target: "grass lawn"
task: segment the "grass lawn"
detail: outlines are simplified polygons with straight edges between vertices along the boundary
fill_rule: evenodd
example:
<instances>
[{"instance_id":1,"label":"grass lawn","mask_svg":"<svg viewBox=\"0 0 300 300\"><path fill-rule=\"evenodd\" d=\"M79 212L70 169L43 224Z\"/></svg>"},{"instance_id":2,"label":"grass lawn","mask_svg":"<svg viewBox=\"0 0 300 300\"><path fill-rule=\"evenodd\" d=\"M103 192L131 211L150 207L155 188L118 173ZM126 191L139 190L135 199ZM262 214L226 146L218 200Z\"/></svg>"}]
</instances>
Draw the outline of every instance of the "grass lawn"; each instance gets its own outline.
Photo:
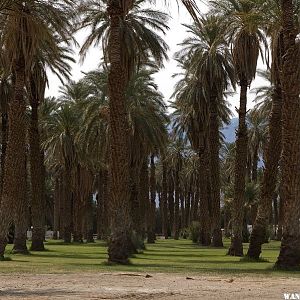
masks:
<instances>
[{"instance_id":1,"label":"grass lawn","mask_svg":"<svg viewBox=\"0 0 300 300\"><path fill-rule=\"evenodd\" d=\"M107 249L103 242L97 242L93 244L73 245L66 245L57 241L48 241L46 244L47 251L43 252L33 252L29 255L10 255L11 245L7 248L7 255L13 260L0 262L0 273L8 273L12 272L47 273L88 272L93 272L100 271L107 272L111 271L154 272L169 272L186 273L191 274L196 273L235 274L240 273L252 275L263 274L287 276L300 276L300 272L281 272L272 270L272 267L278 255L280 243L274 242L264 245L263 258L268 262L253 262L241 261L240 258L234 257L226 256L226 249L229 245L229 241L225 241L226 248L220 249L199 247L188 240L175 241L176 240L159 240L153 245L146 245L147 249L141 254L136 255L131 261L132 264L127 266L109 266L105 263L107 258ZM249 246L245 243L245 249Z\"/></svg>"}]
</instances>

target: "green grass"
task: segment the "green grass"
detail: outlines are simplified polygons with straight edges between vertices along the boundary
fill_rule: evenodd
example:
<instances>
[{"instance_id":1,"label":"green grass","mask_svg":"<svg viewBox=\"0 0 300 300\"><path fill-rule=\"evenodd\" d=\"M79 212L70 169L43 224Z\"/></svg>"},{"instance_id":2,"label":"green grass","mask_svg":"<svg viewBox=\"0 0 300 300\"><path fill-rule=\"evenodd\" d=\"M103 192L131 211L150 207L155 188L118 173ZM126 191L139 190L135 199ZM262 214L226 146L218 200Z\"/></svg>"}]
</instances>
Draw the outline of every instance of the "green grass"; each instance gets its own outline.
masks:
<instances>
[{"instance_id":1,"label":"green grass","mask_svg":"<svg viewBox=\"0 0 300 300\"><path fill-rule=\"evenodd\" d=\"M220 249L205 247L200 247L187 240L175 241L171 240L159 240L153 245L146 245L147 249L142 253L137 255L131 259L131 265L123 266L109 266L106 264L107 256L107 249L103 242L97 242L93 244L72 245L66 245L60 242L54 241L50 241L46 243L47 251L43 252L33 252L29 255L10 255L11 246L7 248L7 256L13 260L0 262L0 273L22 272L37 273L56 273L79 272L95 272L99 271L108 272L112 271L153 272L171 272L192 274L196 273L209 274L236 274L263 275L300 276L300 272L286 272L276 271L272 269L279 252L279 242L274 242L264 245L263 260L258 262L254 262L236 257L226 256L226 248ZM225 246L229 247L229 241L225 241ZM245 249L249 246L245 243Z\"/></svg>"}]
</instances>

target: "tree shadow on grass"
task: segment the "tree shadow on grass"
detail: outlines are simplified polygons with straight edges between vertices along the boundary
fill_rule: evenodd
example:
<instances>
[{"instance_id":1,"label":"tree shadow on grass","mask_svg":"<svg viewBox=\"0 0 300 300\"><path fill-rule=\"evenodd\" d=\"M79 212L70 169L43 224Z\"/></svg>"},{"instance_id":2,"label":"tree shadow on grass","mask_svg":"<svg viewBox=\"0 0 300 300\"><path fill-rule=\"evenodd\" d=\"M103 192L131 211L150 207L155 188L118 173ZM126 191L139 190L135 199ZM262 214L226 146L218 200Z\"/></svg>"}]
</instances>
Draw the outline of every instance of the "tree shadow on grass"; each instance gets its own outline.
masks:
<instances>
[{"instance_id":1,"label":"tree shadow on grass","mask_svg":"<svg viewBox=\"0 0 300 300\"><path fill-rule=\"evenodd\" d=\"M35 257L48 258L52 258L71 259L79 259L77 260L86 259L104 259L108 256L105 254L98 254L100 255L88 253L72 254L63 253L51 254L49 253L45 254L33 253L32 256Z\"/></svg>"},{"instance_id":2,"label":"tree shadow on grass","mask_svg":"<svg viewBox=\"0 0 300 300\"><path fill-rule=\"evenodd\" d=\"M39 299L35 297L47 297L59 296L63 297L67 295L71 295L75 293L73 291L69 291L56 289L49 289L33 290L35 291L29 290L19 289L13 288L15 289L6 289L0 290L0 299L3 297L12 297L21 299L32 298Z\"/></svg>"}]
</instances>

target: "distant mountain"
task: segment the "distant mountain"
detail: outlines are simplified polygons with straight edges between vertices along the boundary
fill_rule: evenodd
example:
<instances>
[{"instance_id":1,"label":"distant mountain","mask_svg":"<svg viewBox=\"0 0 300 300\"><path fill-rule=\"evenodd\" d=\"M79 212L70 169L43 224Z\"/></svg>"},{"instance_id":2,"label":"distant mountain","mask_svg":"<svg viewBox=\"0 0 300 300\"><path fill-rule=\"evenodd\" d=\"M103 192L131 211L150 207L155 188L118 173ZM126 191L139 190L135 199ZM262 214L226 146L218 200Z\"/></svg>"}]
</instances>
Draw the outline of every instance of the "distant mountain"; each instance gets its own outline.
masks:
<instances>
[{"instance_id":1,"label":"distant mountain","mask_svg":"<svg viewBox=\"0 0 300 300\"><path fill-rule=\"evenodd\" d=\"M224 125L223 129L221 130L224 135L225 139L226 142L230 143L235 142L236 136L236 130L238 126L238 118L234 118L230 121L232 122L228 125Z\"/></svg>"}]
</instances>

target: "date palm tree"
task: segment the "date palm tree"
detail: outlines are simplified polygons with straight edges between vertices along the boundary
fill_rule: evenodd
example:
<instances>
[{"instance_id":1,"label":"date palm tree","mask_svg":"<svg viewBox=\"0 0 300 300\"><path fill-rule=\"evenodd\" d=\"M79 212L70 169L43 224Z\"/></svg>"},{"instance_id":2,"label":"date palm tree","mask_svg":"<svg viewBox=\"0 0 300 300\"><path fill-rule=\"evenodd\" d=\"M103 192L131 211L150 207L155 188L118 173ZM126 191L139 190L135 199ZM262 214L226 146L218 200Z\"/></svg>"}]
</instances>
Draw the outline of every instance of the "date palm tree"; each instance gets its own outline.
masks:
<instances>
[{"instance_id":1,"label":"date palm tree","mask_svg":"<svg viewBox=\"0 0 300 300\"><path fill-rule=\"evenodd\" d=\"M281 71L282 73L284 51L283 32L281 19L282 13L280 1L268 1L264 4L268 6L268 10L261 11L266 21L265 29L267 34L271 39L272 63L271 70L264 72L259 72L260 75L269 82L269 86L260 87L255 91L258 95L258 100L262 100L258 105L258 110L263 117L269 118L268 131L268 140L265 151L265 166L261 188L257 217L251 234L249 247L247 255L253 259L259 259L262 245L266 239L267 227L269 223L270 212L272 209L272 203L278 182L279 172L279 162L282 152L282 110L283 100ZM282 208L283 197L280 201Z\"/></svg>"},{"instance_id":2,"label":"date palm tree","mask_svg":"<svg viewBox=\"0 0 300 300\"><path fill-rule=\"evenodd\" d=\"M157 71L149 65L139 69L132 77L129 82L126 91L126 95L129 125L129 138L131 147L129 147L130 157L131 185L131 207L132 227L140 238L145 228L145 209L148 205L149 198L142 195L149 195L143 190L142 182L146 182L141 173L145 168L145 162L150 154L163 148L167 137L166 125L167 119L165 112L166 108L161 94L157 91L157 87L153 80L153 74ZM108 102L107 80L108 76L107 68L104 66L97 70L90 72L83 78L83 82L87 85L90 92L89 99L86 106L83 121L84 125L79 135L90 152L94 153L96 160L100 161L99 167L105 166L106 152L108 141L108 117L110 114ZM153 207L155 212L155 201ZM148 164L146 164L146 169L148 168Z\"/></svg>"},{"instance_id":3,"label":"date palm tree","mask_svg":"<svg viewBox=\"0 0 300 300\"><path fill-rule=\"evenodd\" d=\"M239 124L237 133L236 148L235 179L234 183L233 218L232 226L233 230L231 241L231 245L228 254L234 256L243 256L242 234L243 220L243 208L245 201L245 186L247 155L247 148L248 142L246 118L247 108L247 94L248 88L255 77L259 54L262 50L261 45L267 46L266 37L261 29L262 21L257 1L251 0L228 0L214 1L210 1L214 12L223 16L226 24L229 41L232 45L233 62L237 78L241 89L240 94L240 106L238 110L239 118Z\"/></svg>"},{"instance_id":4,"label":"date palm tree","mask_svg":"<svg viewBox=\"0 0 300 300\"><path fill-rule=\"evenodd\" d=\"M0 103L1 117L1 171L0 192L0 196L2 193L3 184L4 168L5 160L7 144L8 134L8 103L12 96L12 91L13 89L11 79L2 71L0 79L1 80L0 85L0 99L1 99ZM0 204L1 202L1 196L0 198Z\"/></svg>"},{"instance_id":5,"label":"date palm tree","mask_svg":"<svg viewBox=\"0 0 300 300\"><path fill-rule=\"evenodd\" d=\"M187 56L189 61L189 67L196 75L203 86L204 94L207 100L209 108L209 138L210 158L209 158L211 178L211 205L213 214L212 221L212 242L213 246L219 247L223 246L221 230L220 205L220 180L219 153L220 149L219 136L219 129L222 122L220 119L220 112L219 108L223 100L223 95L225 91L230 83L234 86L235 82L234 69L232 63L232 58L224 33L224 21L219 17L210 15L199 18L199 22L192 26L187 26L189 32L192 36L184 40L182 44L183 48L178 54L182 59Z\"/></svg>"},{"instance_id":6,"label":"date palm tree","mask_svg":"<svg viewBox=\"0 0 300 300\"><path fill-rule=\"evenodd\" d=\"M26 172L25 165L26 143L25 139L26 135L26 119L25 115L26 105L24 95L26 78L28 78L32 65L37 54L42 49L46 52L58 53L57 35L61 41L68 42L71 30L70 15L72 0L65 0L53 2L32 0L23 1L19 0L7 1L4 0L0 2L0 23L1 31L0 42L2 54L5 58L7 70L12 70L14 89L14 95L9 104L8 116L9 118L9 129L7 151L5 163L5 168L1 206L0 212L1 216L0 229L0 257L3 256L7 241L6 237L9 227L13 220L19 220L18 214L26 210L25 196L26 190ZM24 228L26 228L26 224L19 224ZM26 251L26 249L20 249L20 251Z\"/></svg>"},{"instance_id":7,"label":"date palm tree","mask_svg":"<svg viewBox=\"0 0 300 300\"><path fill-rule=\"evenodd\" d=\"M300 263L300 232L299 228L300 210L300 189L299 191L300 177L299 169L300 163L300 153L299 149L300 145L300 117L299 96L300 92L299 71L299 65L294 62L299 61L300 57L299 43L296 36L299 32L294 19L295 3L291 0L281 1L282 17L283 34L284 52L282 68L282 93L283 97L282 116L282 172L281 191L285 207L283 233L280 252L276 264L277 268L290 268L299 267Z\"/></svg>"},{"instance_id":8,"label":"date palm tree","mask_svg":"<svg viewBox=\"0 0 300 300\"><path fill-rule=\"evenodd\" d=\"M128 118L126 111L126 100L125 95L128 82L139 62L144 61L150 56L160 65L166 56L167 46L155 31L163 33L168 29L166 23L168 18L166 14L150 9L140 9L141 4L146 1L106 0L108 1L84 1L81 7L83 18L81 27L91 27L91 33L83 45L81 52L83 58L87 50L93 43L97 44L102 40L104 55L109 66L108 84L110 117L109 121L110 161L110 183L112 210L111 235L109 243L109 262L127 263L130 252L130 230L131 226L129 201L130 197L129 151Z\"/></svg>"},{"instance_id":9,"label":"date palm tree","mask_svg":"<svg viewBox=\"0 0 300 300\"><path fill-rule=\"evenodd\" d=\"M31 203L32 223L33 227L32 234L32 241L31 250L38 251L44 251L45 219L45 178L44 153L41 147L41 128L39 128L39 108L44 99L44 95L48 79L46 69L47 67L56 74L60 80L70 77L70 67L69 62L75 62L71 56L72 52L68 47L63 46L59 46L59 54L41 52L33 65L28 79L26 83L27 94L31 108L30 114L29 137L30 174L31 186Z\"/></svg>"},{"instance_id":10,"label":"date palm tree","mask_svg":"<svg viewBox=\"0 0 300 300\"><path fill-rule=\"evenodd\" d=\"M77 154L75 144L75 137L77 130L79 116L71 105L70 103L63 103L54 110L48 118L44 119L42 125L47 132L47 134L43 143L43 147L47 154L46 159L46 163L53 169L60 168L63 175L63 191L62 200L64 211L63 227L64 229L64 240L67 244L71 242L72 224L72 172L77 161Z\"/></svg>"},{"instance_id":11,"label":"date palm tree","mask_svg":"<svg viewBox=\"0 0 300 300\"><path fill-rule=\"evenodd\" d=\"M203 92L203 88L202 84L194 74L189 73L187 68L184 78L178 82L175 92L175 100L174 107L176 110L174 113L174 126L176 133L185 132L191 144L192 148L199 156L199 178L202 178L199 181L200 211L200 223L201 225L200 238L199 242L204 245L210 245L211 241L209 206L210 191L209 186L209 160L208 139L209 111L208 102Z\"/></svg>"}]
</instances>

